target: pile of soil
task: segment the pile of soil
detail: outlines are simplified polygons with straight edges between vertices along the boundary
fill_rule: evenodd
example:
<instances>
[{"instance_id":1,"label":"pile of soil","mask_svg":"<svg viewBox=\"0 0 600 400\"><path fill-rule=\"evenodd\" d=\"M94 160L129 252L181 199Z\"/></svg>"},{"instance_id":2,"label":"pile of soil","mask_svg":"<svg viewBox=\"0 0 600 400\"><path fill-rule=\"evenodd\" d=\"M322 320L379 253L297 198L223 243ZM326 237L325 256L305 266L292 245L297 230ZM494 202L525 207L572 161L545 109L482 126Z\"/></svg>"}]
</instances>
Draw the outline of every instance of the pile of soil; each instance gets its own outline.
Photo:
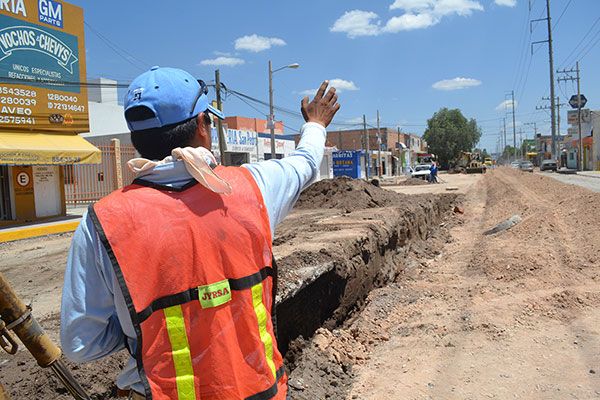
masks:
<instances>
[{"instance_id":1,"label":"pile of soil","mask_svg":"<svg viewBox=\"0 0 600 400\"><path fill-rule=\"evenodd\" d=\"M320 208L333 209L342 209L348 212L362 209L384 207L398 204L406 199L406 195L395 193L376 186L363 180L357 180L346 177L336 177L338 178L323 180L315 183L305 190L301 195L295 207L298 209L316 209Z\"/></svg>"},{"instance_id":2,"label":"pile of soil","mask_svg":"<svg viewBox=\"0 0 600 400\"><path fill-rule=\"evenodd\" d=\"M418 178L410 178L408 179L398 183L399 186L414 186L427 185L429 184L426 180Z\"/></svg>"}]
</instances>

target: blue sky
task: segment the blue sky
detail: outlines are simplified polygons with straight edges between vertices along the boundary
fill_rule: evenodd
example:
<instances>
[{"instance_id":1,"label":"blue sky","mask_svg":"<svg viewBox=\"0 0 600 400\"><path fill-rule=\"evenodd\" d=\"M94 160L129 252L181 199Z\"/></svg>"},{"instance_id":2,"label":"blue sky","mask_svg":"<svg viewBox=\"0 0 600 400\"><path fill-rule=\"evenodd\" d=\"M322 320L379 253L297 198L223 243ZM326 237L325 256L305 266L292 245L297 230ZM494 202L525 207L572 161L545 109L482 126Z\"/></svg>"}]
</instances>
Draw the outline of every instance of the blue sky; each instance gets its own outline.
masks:
<instances>
[{"instance_id":1,"label":"blue sky","mask_svg":"<svg viewBox=\"0 0 600 400\"><path fill-rule=\"evenodd\" d=\"M214 79L214 68L220 68L223 82L231 88L263 100L268 100L267 62L272 59L275 67L298 62L301 68L276 72L274 79L276 105L297 110L302 94L315 88L324 79L339 79L341 111L335 121L340 124L356 124L364 112L372 125L379 108L383 126L401 127L403 131L421 134L429 117L441 107L460 108L466 116L476 118L484 130L481 146L494 150L505 109L501 105L511 90L515 89L517 104L517 129L532 137L533 127L524 123L535 122L542 133L549 133L549 112L535 109L548 103L540 99L550 94L547 44L537 45L531 57L530 42L547 39L545 21L535 24L533 34L529 32L529 19L545 17L545 0L533 0L530 13L527 0L391 0L371 2L353 0L341 1L224 1L208 3L188 0L174 1L71 1L85 9L86 33L88 76L113 78L126 83L152 65L180 67L207 81ZM555 68L571 68L579 55L582 71L582 91L587 97L591 108L600 108L600 0L551 0L554 29ZM226 114L262 117L269 112L266 107L251 108L236 97L228 97L225 104ZM563 99L575 93L574 85L562 83L555 93ZM288 127L298 129L302 122L299 118L278 113ZM562 114L563 126L566 130L566 110ZM346 127L334 124L334 130Z\"/></svg>"}]
</instances>

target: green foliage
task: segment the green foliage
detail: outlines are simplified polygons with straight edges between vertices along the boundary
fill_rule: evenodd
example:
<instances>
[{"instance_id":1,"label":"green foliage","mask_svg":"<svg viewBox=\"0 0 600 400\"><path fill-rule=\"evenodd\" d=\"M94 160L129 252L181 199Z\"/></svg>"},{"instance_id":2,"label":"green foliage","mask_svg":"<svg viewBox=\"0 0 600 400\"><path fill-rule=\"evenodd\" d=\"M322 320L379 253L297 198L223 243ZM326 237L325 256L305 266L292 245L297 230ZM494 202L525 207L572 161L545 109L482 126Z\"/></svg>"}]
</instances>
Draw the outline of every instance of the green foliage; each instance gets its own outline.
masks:
<instances>
[{"instance_id":1,"label":"green foliage","mask_svg":"<svg viewBox=\"0 0 600 400\"><path fill-rule=\"evenodd\" d=\"M462 151L470 152L479 141L481 134L481 130L474 119L469 120L465 118L459 109L452 109L442 108L431 117L428 121L428 126L423 136L428 145L429 151L437 156L442 168L447 168L450 162L459 156Z\"/></svg>"}]
</instances>

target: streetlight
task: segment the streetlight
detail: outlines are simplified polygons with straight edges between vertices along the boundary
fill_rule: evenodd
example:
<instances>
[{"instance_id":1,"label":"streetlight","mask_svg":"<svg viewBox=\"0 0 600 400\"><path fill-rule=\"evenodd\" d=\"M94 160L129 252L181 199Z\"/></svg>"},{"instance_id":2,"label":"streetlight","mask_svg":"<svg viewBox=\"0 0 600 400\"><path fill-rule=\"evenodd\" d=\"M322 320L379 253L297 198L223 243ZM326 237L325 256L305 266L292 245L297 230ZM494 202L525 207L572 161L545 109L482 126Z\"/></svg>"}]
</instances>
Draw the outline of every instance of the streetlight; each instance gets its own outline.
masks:
<instances>
[{"instance_id":1,"label":"streetlight","mask_svg":"<svg viewBox=\"0 0 600 400\"><path fill-rule=\"evenodd\" d=\"M272 77L274 73L282 70L288 68L292 69L296 69L300 67L299 63L295 63L284 66L275 70L272 69L272 63L269 59L268 68L269 66L269 99L270 113L269 117L268 126L270 128L271 140L271 159L276 159L275 133L274 107L273 102L273 92Z\"/></svg>"}]
</instances>

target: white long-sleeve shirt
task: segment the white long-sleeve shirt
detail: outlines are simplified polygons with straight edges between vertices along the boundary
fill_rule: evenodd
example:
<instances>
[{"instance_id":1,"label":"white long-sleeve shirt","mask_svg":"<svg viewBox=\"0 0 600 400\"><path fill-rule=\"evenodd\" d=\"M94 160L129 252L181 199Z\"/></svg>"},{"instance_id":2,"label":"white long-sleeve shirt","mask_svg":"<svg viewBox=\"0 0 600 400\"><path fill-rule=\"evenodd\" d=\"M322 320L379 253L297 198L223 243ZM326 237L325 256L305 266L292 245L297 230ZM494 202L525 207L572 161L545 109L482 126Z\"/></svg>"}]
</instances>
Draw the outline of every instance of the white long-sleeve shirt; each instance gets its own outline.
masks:
<instances>
[{"instance_id":1,"label":"white long-sleeve shirt","mask_svg":"<svg viewBox=\"0 0 600 400\"><path fill-rule=\"evenodd\" d=\"M107 253L101 242L90 217L86 214L74 235L68 257L62 297L61 318L61 342L63 351L68 358L77 362L93 361L123 349L126 342L129 349L136 349L136 336L123 295ZM244 165L252 174L263 196L270 222L271 232L275 232L275 228L289 213L302 191L316 179L323 156L327 130L317 123L306 123L302 128L300 142L292 155L280 160L270 160ZM153 173L143 178L152 182L175 187L182 186L192 179L181 161L157 166ZM117 380L117 386L122 389L133 389L140 393L144 392L134 357L130 358Z\"/></svg>"}]
</instances>

